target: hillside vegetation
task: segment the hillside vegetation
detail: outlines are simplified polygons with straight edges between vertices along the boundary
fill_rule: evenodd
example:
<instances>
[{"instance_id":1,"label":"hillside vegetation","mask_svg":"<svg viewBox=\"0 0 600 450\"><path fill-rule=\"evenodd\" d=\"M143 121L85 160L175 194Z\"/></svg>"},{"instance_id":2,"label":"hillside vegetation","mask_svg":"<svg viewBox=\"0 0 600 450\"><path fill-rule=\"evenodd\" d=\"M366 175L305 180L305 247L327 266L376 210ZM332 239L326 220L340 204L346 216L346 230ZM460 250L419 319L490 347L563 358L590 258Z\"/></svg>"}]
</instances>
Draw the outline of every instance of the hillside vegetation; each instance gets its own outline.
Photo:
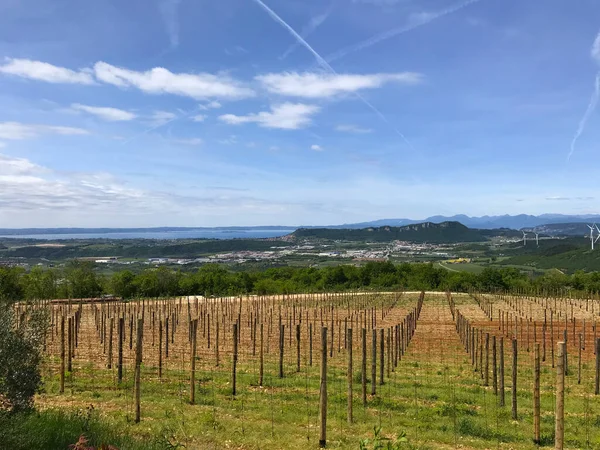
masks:
<instances>
[{"instance_id":1,"label":"hillside vegetation","mask_svg":"<svg viewBox=\"0 0 600 450\"><path fill-rule=\"evenodd\" d=\"M292 236L303 239L309 238L316 239L373 242L387 242L397 240L419 243L430 243L437 244L471 242L483 242L494 236L508 236L520 234L513 230L485 230L471 229L458 222L445 222L438 224L430 222L415 224L398 227L386 226L357 229L302 228L295 231Z\"/></svg>"}]
</instances>

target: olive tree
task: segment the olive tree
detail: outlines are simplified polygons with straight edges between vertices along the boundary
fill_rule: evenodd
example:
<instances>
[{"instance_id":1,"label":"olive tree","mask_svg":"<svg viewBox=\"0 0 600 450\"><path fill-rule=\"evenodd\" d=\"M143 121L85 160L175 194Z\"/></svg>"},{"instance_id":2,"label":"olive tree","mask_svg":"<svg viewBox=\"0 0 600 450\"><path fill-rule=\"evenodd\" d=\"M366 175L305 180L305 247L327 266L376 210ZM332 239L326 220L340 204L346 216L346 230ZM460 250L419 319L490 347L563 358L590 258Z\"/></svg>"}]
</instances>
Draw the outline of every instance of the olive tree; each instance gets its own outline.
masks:
<instances>
[{"instance_id":1,"label":"olive tree","mask_svg":"<svg viewBox=\"0 0 600 450\"><path fill-rule=\"evenodd\" d=\"M0 408L15 412L31 409L33 405L33 397L41 386L42 381L40 367L42 356L43 339L46 332L48 321L48 313L42 309L33 309L28 312L25 320L17 324L13 308L8 302L0 303Z\"/></svg>"}]
</instances>

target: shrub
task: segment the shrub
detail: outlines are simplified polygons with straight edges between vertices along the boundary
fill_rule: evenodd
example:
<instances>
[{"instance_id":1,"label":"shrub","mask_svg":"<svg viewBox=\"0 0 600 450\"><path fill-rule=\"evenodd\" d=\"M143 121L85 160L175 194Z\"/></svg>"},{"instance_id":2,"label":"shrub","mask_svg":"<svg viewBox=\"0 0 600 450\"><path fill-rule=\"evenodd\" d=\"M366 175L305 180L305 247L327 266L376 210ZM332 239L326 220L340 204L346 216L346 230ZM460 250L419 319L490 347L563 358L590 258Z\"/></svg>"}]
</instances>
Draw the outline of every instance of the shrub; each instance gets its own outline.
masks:
<instances>
[{"instance_id":1,"label":"shrub","mask_svg":"<svg viewBox=\"0 0 600 450\"><path fill-rule=\"evenodd\" d=\"M45 310L33 310L25 321L17 326L12 307L3 303L0 307L0 408L14 412L32 409L34 396L41 386L40 364L42 356L42 345L48 322Z\"/></svg>"}]
</instances>

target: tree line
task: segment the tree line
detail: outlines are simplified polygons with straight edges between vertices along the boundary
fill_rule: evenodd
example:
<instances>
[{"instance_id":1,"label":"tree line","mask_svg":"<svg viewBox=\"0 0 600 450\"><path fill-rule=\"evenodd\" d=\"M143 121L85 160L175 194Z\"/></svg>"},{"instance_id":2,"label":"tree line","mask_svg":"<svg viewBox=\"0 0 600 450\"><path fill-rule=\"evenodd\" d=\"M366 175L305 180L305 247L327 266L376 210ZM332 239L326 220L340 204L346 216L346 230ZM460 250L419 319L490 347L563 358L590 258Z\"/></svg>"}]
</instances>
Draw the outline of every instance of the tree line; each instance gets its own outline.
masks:
<instances>
[{"instance_id":1,"label":"tree line","mask_svg":"<svg viewBox=\"0 0 600 450\"><path fill-rule=\"evenodd\" d=\"M420 290L449 290L455 292L477 291L482 292L576 292L595 293L600 292L600 272L578 272L568 275L555 270L536 277L513 268L502 268L488 267L478 274L459 271L453 272L429 263L412 263L370 262L362 266L346 265L319 268L309 267L282 267L251 271L233 271L223 266L212 264L205 265L193 272L184 272L163 267L149 268L139 273L126 270L119 271L110 276L103 276L96 271L94 263L82 262L71 262L61 269L36 267L28 271L19 267L0 267L0 300L9 301L62 298L84 298L113 295L125 298L195 295L281 294L308 292L387 289Z\"/></svg>"}]
</instances>

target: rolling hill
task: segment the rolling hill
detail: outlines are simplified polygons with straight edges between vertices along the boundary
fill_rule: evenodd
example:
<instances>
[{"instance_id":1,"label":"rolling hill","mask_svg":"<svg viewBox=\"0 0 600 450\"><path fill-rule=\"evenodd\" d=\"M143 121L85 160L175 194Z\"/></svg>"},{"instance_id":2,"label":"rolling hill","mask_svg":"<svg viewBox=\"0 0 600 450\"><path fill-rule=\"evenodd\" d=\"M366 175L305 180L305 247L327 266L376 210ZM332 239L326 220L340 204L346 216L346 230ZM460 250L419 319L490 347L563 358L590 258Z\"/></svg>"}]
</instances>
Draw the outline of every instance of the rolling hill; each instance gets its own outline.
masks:
<instances>
[{"instance_id":1,"label":"rolling hill","mask_svg":"<svg viewBox=\"0 0 600 450\"><path fill-rule=\"evenodd\" d=\"M374 242L387 242L396 240L420 243L433 243L437 244L471 242L486 242L489 238L499 235L517 236L521 234L513 230L485 230L471 229L458 222L443 222L439 224L427 222L399 227L386 226L357 229L306 228L300 228L290 235L297 239L317 239Z\"/></svg>"}]
</instances>

